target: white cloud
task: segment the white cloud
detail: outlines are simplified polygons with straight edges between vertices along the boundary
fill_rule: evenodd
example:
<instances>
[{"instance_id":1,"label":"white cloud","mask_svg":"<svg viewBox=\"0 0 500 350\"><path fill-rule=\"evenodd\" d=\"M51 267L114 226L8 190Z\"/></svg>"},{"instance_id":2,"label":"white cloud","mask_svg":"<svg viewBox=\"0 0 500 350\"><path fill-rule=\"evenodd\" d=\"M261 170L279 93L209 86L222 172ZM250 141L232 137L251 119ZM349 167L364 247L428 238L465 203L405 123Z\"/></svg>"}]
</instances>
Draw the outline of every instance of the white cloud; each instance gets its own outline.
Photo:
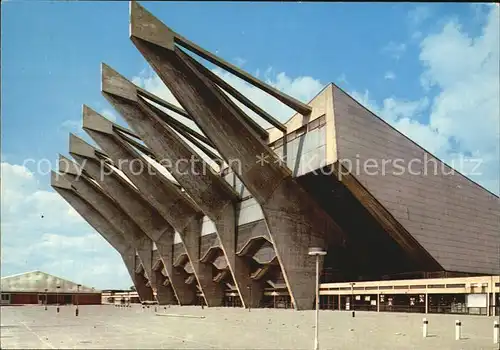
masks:
<instances>
[{"instance_id":1,"label":"white cloud","mask_svg":"<svg viewBox=\"0 0 500 350\"><path fill-rule=\"evenodd\" d=\"M499 145L500 141L499 128L500 123L499 42L499 7L489 7L489 14L480 34L474 38L462 30L460 23L453 20L445 24L441 31L423 38L420 47L420 60L424 68L421 79L424 88L437 90L437 94L415 101L404 101L392 98L385 99L381 105L369 100L367 91L363 96L354 91L353 96L370 109L381 116L394 126L428 150L449 163L464 157L480 158L482 162L480 169L481 175L471 175L471 178L495 193L499 193ZM426 124L417 120L427 120ZM424 112L428 118L422 118Z\"/></svg>"},{"instance_id":2,"label":"white cloud","mask_svg":"<svg viewBox=\"0 0 500 350\"><path fill-rule=\"evenodd\" d=\"M499 59L498 16L498 7L489 7L490 14L481 35L474 38L463 32L456 20L449 21L437 34L427 35L421 34L420 59L424 68L421 78L424 87L432 88L438 95L430 94L415 100L408 100L389 96L380 103L370 100L368 92L361 94L354 90L350 93L370 109L385 119L399 130L431 152L449 163L456 159L465 155L472 157L480 157L484 160L482 168L483 176L471 177L491 190L498 193L498 145L499 107L498 63ZM255 75L273 86L307 103L325 85L312 77L290 77L285 73L275 73L271 67L263 72L257 71ZM285 121L293 114L292 110L256 88L220 69L216 68L211 70L279 120ZM140 76L133 79L136 83L178 105L174 98L160 80L154 74L147 77ZM407 49L405 43L391 42L382 50L398 60ZM409 15L416 26L430 18L431 12L425 8L417 8ZM246 112L267 128L267 123L263 123L251 112L244 108ZM385 75L385 79L395 79L395 74L389 71Z\"/></svg>"},{"instance_id":3,"label":"white cloud","mask_svg":"<svg viewBox=\"0 0 500 350\"><path fill-rule=\"evenodd\" d=\"M268 67L261 78L261 71L256 71L255 75L277 89L298 99L307 103L323 88L325 84L309 76L302 76L293 78L282 72L278 73L274 71L272 67ZM211 70L248 98L266 111L275 118L281 121L285 121L293 115L294 111L266 93L261 90L256 88L237 77L219 68L215 68ZM132 79L134 83L178 106L180 105L168 89L157 76L157 75L151 72L144 72ZM270 125L238 102L236 102L248 115L254 119L265 128L269 127ZM183 122L190 126L194 125L182 118Z\"/></svg>"},{"instance_id":4,"label":"white cloud","mask_svg":"<svg viewBox=\"0 0 500 350\"><path fill-rule=\"evenodd\" d=\"M36 175L24 166L1 162L1 199L2 265L1 263L2 275L9 275L38 269L62 277L68 278L80 283L98 288L126 287L130 286L130 278L117 252L97 233L55 192L42 190Z\"/></svg>"},{"instance_id":5,"label":"white cloud","mask_svg":"<svg viewBox=\"0 0 500 350\"><path fill-rule=\"evenodd\" d=\"M391 41L383 48L382 47L382 52L389 55L390 56L396 60L399 60L405 52L407 47L405 43L398 43Z\"/></svg>"},{"instance_id":6,"label":"white cloud","mask_svg":"<svg viewBox=\"0 0 500 350\"><path fill-rule=\"evenodd\" d=\"M60 125L60 129L63 131L71 132L76 133L81 131L82 125L82 121L80 120L66 120Z\"/></svg>"},{"instance_id":7,"label":"white cloud","mask_svg":"<svg viewBox=\"0 0 500 350\"><path fill-rule=\"evenodd\" d=\"M240 67L242 67L246 62L246 60L240 57L236 57L234 60L235 64Z\"/></svg>"},{"instance_id":8,"label":"white cloud","mask_svg":"<svg viewBox=\"0 0 500 350\"><path fill-rule=\"evenodd\" d=\"M480 35L473 37L463 31L460 24L456 21L451 21L445 25L441 32L427 37L422 41L420 58L425 68L424 76L427 84L440 90L437 96L433 101L429 121L430 126L437 129L439 133L447 137L453 137L459 144L461 150L485 159L491 159L485 164L491 173L484 175L489 177L489 181L497 181L493 189L498 193L499 189L498 180L499 149L500 135L499 131L500 117L500 87L499 48L500 36L499 11L498 7L490 7L487 18Z\"/></svg>"},{"instance_id":9,"label":"white cloud","mask_svg":"<svg viewBox=\"0 0 500 350\"><path fill-rule=\"evenodd\" d=\"M108 109L104 109L99 113L102 115L112 122L116 122L117 121L117 117L115 112L112 110Z\"/></svg>"},{"instance_id":10,"label":"white cloud","mask_svg":"<svg viewBox=\"0 0 500 350\"><path fill-rule=\"evenodd\" d=\"M342 73L335 81L337 85L341 86L344 85L348 85L349 83L345 74L346 73Z\"/></svg>"},{"instance_id":11,"label":"white cloud","mask_svg":"<svg viewBox=\"0 0 500 350\"><path fill-rule=\"evenodd\" d=\"M384 79L387 80L392 80L396 79L396 75L395 73L391 71L387 71L384 76Z\"/></svg>"}]
</instances>

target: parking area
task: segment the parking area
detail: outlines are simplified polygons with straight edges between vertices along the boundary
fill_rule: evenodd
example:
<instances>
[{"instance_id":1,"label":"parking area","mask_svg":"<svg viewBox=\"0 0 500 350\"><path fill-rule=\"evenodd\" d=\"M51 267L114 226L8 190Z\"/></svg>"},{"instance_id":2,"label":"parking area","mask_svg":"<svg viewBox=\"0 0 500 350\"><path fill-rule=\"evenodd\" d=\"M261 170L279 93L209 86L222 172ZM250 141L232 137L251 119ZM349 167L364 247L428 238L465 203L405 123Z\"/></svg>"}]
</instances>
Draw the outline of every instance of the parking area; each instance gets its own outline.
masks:
<instances>
[{"instance_id":1,"label":"parking area","mask_svg":"<svg viewBox=\"0 0 500 350\"><path fill-rule=\"evenodd\" d=\"M80 306L79 317L75 316L75 306L63 306L57 314L55 306L49 306L46 312L43 306L10 306L1 308L1 349L52 348L99 348L128 349L132 348L197 349L312 349L314 338L314 311L301 311L270 309L254 309L250 311L237 308L163 307L144 309L138 305L128 308L119 308L112 305ZM493 317L475 316L427 315L429 322L429 338L422 338L422 314L410 314L357 312L354 319L349 312L329 311L320 311L319 337L321 349L479 349L499 349L498 345L493 344ZM462 321L462 340L455 340L455 319Z\"/></svg>"}]
</instances>

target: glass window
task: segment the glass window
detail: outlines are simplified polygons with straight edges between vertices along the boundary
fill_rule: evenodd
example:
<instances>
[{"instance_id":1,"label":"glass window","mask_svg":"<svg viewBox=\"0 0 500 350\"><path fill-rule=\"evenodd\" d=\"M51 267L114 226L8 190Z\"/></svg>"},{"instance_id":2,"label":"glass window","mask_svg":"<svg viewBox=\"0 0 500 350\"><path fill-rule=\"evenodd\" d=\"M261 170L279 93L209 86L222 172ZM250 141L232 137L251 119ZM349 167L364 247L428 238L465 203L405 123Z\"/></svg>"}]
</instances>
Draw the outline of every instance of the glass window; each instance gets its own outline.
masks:
<instances>
[{"instance_id":1,"label":"glass window","mask_svg":"<svg viewBox=\"0 0 500 350\"><path fill-rule=\"evenodd\" d=\"M319 127L320 127L326 124L326 115L324 114L318 118Z\"/></svg>"},{"instance_id":2,"label":"glass window","mask_svg":"<svg viewBox=\"0 0 500 350\"><path fill-rule=\"evenodd\" d=\"M303 135L307 132L307 125L305 125L301 127L295 131L296 135L296 137L299 137Z\"/></svg>"},{"instance_id":3,"label":"glass window","mask_svg":"<svg viewBox=\"0 0 500 350\"><path fill-rule=\"evenodd\" d=\"M281 138L277 140L274 143L274 147L279 147L283 145L283 138Z\"/></svg>"},{"instance_id":4,"label":"glass window","mask_svg":"<svg viewBox=\"0 0 500 350\"><path fill-rule=\"evenodd\" d=\"M312 130L313 130L319 127L319 118L318 118L314 120L309 123L308 126L309 131Z\"/></svg>"}]
</instances>

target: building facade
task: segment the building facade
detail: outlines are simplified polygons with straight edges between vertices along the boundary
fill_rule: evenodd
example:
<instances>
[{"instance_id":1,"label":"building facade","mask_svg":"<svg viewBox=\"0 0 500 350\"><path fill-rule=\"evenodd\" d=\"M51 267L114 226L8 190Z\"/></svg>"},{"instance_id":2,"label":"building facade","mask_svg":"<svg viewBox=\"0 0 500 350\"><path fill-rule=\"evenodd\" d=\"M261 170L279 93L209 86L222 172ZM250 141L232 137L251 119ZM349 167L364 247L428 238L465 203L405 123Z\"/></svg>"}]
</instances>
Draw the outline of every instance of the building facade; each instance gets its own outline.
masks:
<instances>
[{"instance_id":1,"label":"building facade","mask_svg":"<svg viewBox=\"0 0 500 350\"><path fill-rule=\"evenodd\" d=\"M320 248L327 252L320 262L322 294L328 295L332 283L364 283L370 281L453 277L460 278L500 274L499 198L445 164L371 112L334 84L329 84L307 104L290 97L211 53L173 31L136 2L131 2L130 39L179 103L166 101L134 84L107 65L102 63L102 93L131 128L116 125L84 104L83 127L99 149L70 134L69 151L74 161L61 155L58 172L52 172L52 187L120 253L141 301L155 300L162 304L258 307L282 305L299 309L310 309L314 306L316 272L314 258L308 255L309 248ZM278 121L196 60L191 53L201 57L269 94L296 112L286 123ZM488 295L489 305L496 303L492 287Z\"/></svg>"},{"instance_id":2,"label":"building facade","mask_svg":"<svg viewBox=\"0 0 500 350\"><path fill-rule=\"evenodd\" d=\"M52 304L63 305L67 304L90 305L96 305L101 304L101 292L94 288L88 287L39 271L34 271L16 275L1 277L1 305L24 305L31 304L48 305Z\"/></svg>"}]
</instances>

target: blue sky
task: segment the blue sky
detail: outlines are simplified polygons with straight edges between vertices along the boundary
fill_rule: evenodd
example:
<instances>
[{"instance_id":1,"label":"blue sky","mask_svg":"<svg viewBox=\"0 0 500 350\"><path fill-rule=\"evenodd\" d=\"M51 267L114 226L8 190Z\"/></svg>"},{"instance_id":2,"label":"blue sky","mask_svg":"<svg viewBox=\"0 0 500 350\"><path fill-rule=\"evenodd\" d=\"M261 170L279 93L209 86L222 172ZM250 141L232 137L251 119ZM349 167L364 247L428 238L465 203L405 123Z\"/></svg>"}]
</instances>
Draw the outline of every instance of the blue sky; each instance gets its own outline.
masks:
<instances>
[{"instance_id":1,"label":"blue sky","mask_svg":"<svg viewBox=\"0 0 500 350\"><path fill-rule=\"evenodd\" d=\"M434 153L448 161L462 155L484 157L483 174L472 178L498 194L498 7L494 5L451 3L433 4L385 3L178 3L142 2L144 6L165 23L184 36L306 102L326 83L335 82L396 127ZM168 91L160 84L128 37L128 2L19 2L12 0L2 4L2 275L40 269L98 287L129 286L130 282L117 254L53 193L49 185L48 168L56 168L57 153L67 154L69 131L78 132L82 103L86 104L112 118L118 118L100 94L100 62L106 62L121 73L153 91L168 97ZM277 118L288 119L290 111L227 74L213 70L266 106ZM26 159L47 160L38 170L35 162L25 163Z\"/></svg>"}]
</instances>

